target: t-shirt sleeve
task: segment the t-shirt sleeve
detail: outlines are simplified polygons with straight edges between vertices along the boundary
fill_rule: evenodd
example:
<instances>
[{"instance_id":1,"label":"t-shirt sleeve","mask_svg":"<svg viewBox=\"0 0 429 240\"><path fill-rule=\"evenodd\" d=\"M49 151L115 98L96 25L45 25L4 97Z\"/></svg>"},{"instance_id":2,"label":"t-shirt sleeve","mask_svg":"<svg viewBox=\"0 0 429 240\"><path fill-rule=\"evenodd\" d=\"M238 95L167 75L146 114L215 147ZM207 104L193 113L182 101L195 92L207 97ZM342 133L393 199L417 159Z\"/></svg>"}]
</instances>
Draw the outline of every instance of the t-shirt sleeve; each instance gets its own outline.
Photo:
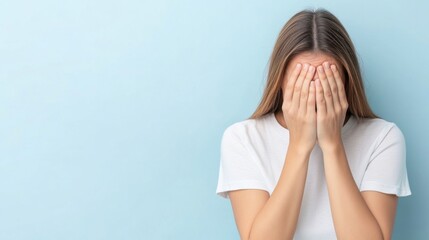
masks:
<instances>
[{"instance_id":1,"label":"t-shirt sleeve","mask_svg":"<svg viewBox=\"0 0 429 240\"><path fill-rule=\"evenodd\" d=\"M388 127L387 132L383 134L371 156L362 180L360 188L360 191L364 191L369 190L382 192L388 194L394 194L400 197L409 196L411 193L407 174L406 161L406 147L405 138L403 134L394 122L392 125Z\"/></svg>"},{"instance_id":2,"label":"t-shirt sleeve","mask_svg":"<svg viewBox=\"0 0 429 240\"><path fill-rule=\"evenodd\" d=\"M240 139L240 135L236 133L236 129L230 126L224 131L221 142L219 177L216 191L217 195L229 199L228 191L242 189L260 189L268 191L267 184L263 177L261 167L257 163L255 159L250 155L245 143Z\"/></svg>"}]
</instances>

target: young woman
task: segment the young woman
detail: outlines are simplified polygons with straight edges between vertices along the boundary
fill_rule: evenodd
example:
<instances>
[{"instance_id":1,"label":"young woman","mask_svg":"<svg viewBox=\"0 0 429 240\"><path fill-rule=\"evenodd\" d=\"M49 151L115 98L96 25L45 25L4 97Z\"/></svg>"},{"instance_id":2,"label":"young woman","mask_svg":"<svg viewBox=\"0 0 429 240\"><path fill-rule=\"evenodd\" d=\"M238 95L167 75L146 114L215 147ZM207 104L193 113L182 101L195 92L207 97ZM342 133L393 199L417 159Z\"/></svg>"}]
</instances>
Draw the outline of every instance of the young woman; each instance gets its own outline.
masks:
<instances>
[{"instance_id":1,"label":"young woman","mask_svg":"<svg viewBox=\"0 0 429 240\"><path fill-rule=\"evenodd\" d=\"M221 158L218 183L216 193L220 196L230 199L236 223L241 239L390 239L393 229L398 197L411 195L406 168L406 152L404 135L395 123L384 120L373 113L367 101L359 66L354 47L348 33L336 17L326 10L306 11L295 14L281 30L271 56L267 82L260 104L250 118L230 125L224 132L221 144Z\"/></svg>"}]
</instances>

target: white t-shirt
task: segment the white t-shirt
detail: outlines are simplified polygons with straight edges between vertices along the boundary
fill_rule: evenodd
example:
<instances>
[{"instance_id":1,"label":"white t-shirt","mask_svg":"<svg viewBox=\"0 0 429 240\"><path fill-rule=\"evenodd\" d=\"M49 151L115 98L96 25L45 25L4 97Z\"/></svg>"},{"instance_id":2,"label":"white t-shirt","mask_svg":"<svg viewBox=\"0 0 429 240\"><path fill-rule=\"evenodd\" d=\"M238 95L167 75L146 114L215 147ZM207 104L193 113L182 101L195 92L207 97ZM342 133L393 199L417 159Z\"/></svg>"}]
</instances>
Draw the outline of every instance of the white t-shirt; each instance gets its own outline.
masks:
<instances>
[{"instance_id":1,"label":"white t-shirt","mask_svg":"<svg viewBox=\"0 0 429 240\"><path fill-rule=\"evenodd\" d=\"M223 134L221 144L221 156L218 182L216 194L224 198L229 198L227 191L241 189L260 189L265 190L271 195L279 179L284 163L289 141L289 130L280 125L273 112L257 119L248 119L233 124L226 128ZM354 179L360 191L371 190L391 194L395 194L400 197L411 195L407 174L406 163L406 147L404 135L395 123L380 119L357 119L353 114L342 128L342 138L348 162ZM329 199L325 176L322 152L317 142L310 156L302 204L294 239L336 239L334 226L329 203Z\"/></svg>"}]
</instances>

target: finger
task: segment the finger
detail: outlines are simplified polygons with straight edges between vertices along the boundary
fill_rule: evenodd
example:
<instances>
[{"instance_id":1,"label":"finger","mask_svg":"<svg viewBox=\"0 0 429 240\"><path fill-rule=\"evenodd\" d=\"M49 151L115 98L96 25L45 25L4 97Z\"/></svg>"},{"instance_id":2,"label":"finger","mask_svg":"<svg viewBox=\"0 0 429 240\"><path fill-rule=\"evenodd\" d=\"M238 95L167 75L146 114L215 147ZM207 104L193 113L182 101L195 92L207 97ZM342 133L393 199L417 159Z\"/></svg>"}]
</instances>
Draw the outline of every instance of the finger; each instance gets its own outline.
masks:
<instances>
[{"instance_id":1,"label":"finger","mask_svg":"<svg viewBox=\"0 0 429 240\"><path fill-rule=\"evenodd\" d=\"M313 77L315 72L315 68L314 66L310 66L303 82L301 93L301 96L299 108L305 113L306 112L308 96L309 92L309 85Z\"/></svg>"},{"instance_id":2,"label":"finger","mask_svg":"<svg viewBox=\"0 0 429 240\"><path fill-rule=\"evenodd\" d=\"M309 66L309 64L304 64L304 65L297 80L296 81L295 86L293 87L292 106L290 107L297 109L299 108L299 103L302 85L303 80L305 77L307 73Z\"/></svg>"},{"instance_id":3,"label":"finger","mask_svg":"<svg viewBox=\"0 0 429 240\"><path fill-rule=\"evenodd\" d=\"M326 107L326 111L329 112L334 111L333 104L332 94L330 88L327 78L322 66L318 66L318 70L319 80L323 89L323 96L325 100Z\"/></svg>"},{"instance_id":4,"label":"finger","mask_svg":"<svg viewBox=\"0 0 429 240\"><path fill-rule=\"evenodd\" d=\"M292 101L292 98L294 86L296 82L296 80L299 75L301 71L301 64L298 63L295 67L289 79L287 79L286 84L284 98L285 101L290 102Z\"/></svg>"},{"instance_id":5,"label":"finger","mask_svg":"<svg viewBox=\"0 0 429 240\"><path fill-rule=\"evenodd\" d=\"M331 69L333 73L336 80L338 90L339 100L342 107L347 107L348 105L347 97L345 92L345 88L341 77L337 68L335 65L331 65Z\"/></svg>"},{"instance_id":6,"label":"finger","mask_svg":"<svg viewBox=\"0 0 429 240\"><path fill-rule=\"evenodd\" d=\"M324 67L324 71L327 77L329 83L332 96L333 107L335 111L341 111L341 105L339 101L338 91L337 84L332 71L330 68L330 64L327 62L326 61L323 65Z\"/></svg>"},{"instance_id":7,"label":"finger","mask_svg":"<svg viewBox=\"0 0 429 240\"><path fill-rule=\"evenodd\" d=\"M315 113L315 104L316 106L315 99L316 98L315 95L316 93L314 81L311 81L310 83L309 90L309 94L307 104L307 112L310 116L313 113Z\"/></svg>"},{"instance_id":8,"label":"finger","mask_svg":"<svg viewBox=\"0 0 429 240\"><path fill-rule=\"evenodd\" d=\"M323 88L320 82L320 79L316 79L315 82L316 97L317 115L326 115L326 102L323 95Z\"/></svg>"}]
</instances>

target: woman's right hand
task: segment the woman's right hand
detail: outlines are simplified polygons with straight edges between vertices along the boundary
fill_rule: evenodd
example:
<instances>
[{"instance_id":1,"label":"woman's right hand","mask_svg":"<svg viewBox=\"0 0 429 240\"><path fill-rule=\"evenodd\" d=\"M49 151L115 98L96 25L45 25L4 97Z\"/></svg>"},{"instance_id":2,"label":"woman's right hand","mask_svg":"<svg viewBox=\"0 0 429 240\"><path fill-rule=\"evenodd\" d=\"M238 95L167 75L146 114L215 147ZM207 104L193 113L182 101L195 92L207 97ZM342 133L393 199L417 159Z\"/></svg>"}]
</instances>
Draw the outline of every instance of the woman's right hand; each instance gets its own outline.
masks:
<instances>
[{"instance_id":1,"label":"woman's right hand","mask_svg":"<svg viewBox=\"0 0 429 240\"><path fill-rule=\"evenodd\" d=\"M311 151L316 143L317 136L316 125L317 127L316 118L315 87L314 82L312 79L315 73L315 67L308 64L297 64L290 76L285 83L283 98L282 111L289 133L289 144L304 151Z\"/></svg>"}]
</instances>

